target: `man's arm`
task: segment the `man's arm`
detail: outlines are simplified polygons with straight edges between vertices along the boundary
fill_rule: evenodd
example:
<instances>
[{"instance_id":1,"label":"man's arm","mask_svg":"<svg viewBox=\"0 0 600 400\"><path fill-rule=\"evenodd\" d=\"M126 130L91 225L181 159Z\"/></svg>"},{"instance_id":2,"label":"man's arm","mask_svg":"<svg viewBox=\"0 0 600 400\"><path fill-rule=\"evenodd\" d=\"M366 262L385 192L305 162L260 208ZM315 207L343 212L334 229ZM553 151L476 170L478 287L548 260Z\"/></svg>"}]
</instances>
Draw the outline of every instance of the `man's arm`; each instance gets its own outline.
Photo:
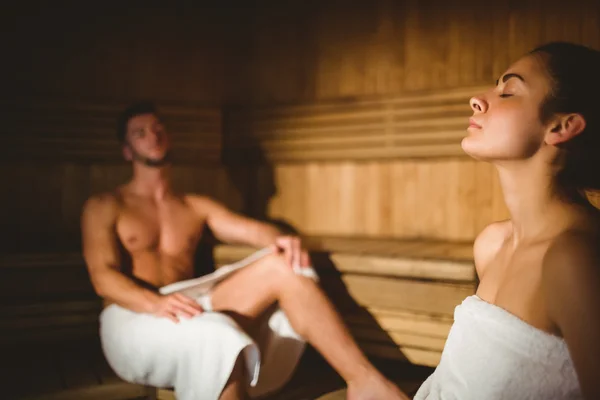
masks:
<instances>
[{"instance_id":1,"label":"man's arm","mask_svg":"<svg viewBox=\"0 0 600 400\"><path fill-rule=\"evenodd\" d=\"M143 313L149 313L170 318L177 322L177 314L192 315L196 314L202 310L193 300L179 296L162 296L139 285L120 271L120 257L115 230L115 225L117 214L117 205L115 200L112 196L107 195L91 198L85 203L81 217L83 254L90 276L93 287L99 296L133 311Z\"/></svg>"},{"instance_id":2,"label":"man's arm","mask_svg":"<svg viewBox=\"0 0 600 400\"><path fill-rule=\"evenodd\" d=\"M216 238L226 243L236 243L249 245L255 247L263 247L274 246L283 251L288 263L292 266L306 266L310 263L307 253L302 250L300 239L294 236L286 236L274 225L249 218L234 212L218 202L203 196L189 196L189 201L197 215L204 218Z\"/></svg>"},{"instance_id":3,"label":"man's arm","mask_svg":"<svg viewBox=\"0 0 600 400\"><path fill-rule=\"evenodd\" d=\"M585 399L600 399L600 380L597 375L600 370L600 254L597 241L580 234L567 234L560 238L548 251L544 259L542 285L549 316L557 326L568 346Z\"/></svg>"},{"instance_id":4,"label":"man's arm","mask_svg":"<svg viewBox=\"0 0 600 400\"><path fill-rule=\"evenodd\" d=\"M82 226L82 239L83 253L93 286L99 296L137 312L151 312L158 295L149 290L142 287L120 272L120 259L115 230L115 225L117 213L117 206L113 197L107 196L90 198L84 205L81 222Z\"/></svg>"},{"instance_id":5,"label":"man's arm","mask_svg":"<svg viewBox=\"0 0 600 400\"><path fill-rule=\"evenodd\" d=\"M223 205L211 199L204 197L195 197L195 206L199 213L205 215L207 224L218 239L227 243L235 243L246 244L255 247L265 247L274 244L276 239L282 235L281 231L273 225L268 223L252 219L232 211Z\"/></svg>"}]
</instances>

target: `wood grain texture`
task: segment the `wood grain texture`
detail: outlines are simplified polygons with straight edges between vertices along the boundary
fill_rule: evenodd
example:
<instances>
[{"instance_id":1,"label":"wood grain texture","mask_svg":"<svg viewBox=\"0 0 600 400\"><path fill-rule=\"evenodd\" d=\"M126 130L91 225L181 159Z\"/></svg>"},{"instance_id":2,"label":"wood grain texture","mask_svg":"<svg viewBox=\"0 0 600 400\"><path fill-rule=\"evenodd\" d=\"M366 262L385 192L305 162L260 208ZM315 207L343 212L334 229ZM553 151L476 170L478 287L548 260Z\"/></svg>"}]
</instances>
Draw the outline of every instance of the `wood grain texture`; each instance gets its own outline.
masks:
<instances>
[{"instance_id":1,"label":"wood grain texture","mask_svg":"<svg viewBox=\"0 0 600 400\"><path fill-rule=\"evenodd\" d=\"M279 162L389 159L455 156L464 156L460 143L465 134L471 112L468 99L485 89L480 87L467 87L453 90L438 90L427 93L409 94L386 98L367 100L358 99L353 101L343 100L308 105L268 107L231 111L227 113L226 129L224 133L227 161L232 163L241 162Z\"/></svg>"},{"instance_id":2,"label":"wood grain texture","mask_svg":"<svg viewBox=\"0 0 600 400\"><path fill-rule=\"evenodd\" d=\"M20 103L0 104L4 116L1 134L6 135L5 145L0 153L4 162L15 161L55 162L64 163L75 162L98 165L123 161L121 147L116 137L117 116L128 104L59 102L55 99L41 99L36 101L30 98ZM181 164L211 164L219 163L221 158L221 109L184 105L161 104L159 110L172 137L174 162Z\"/></svg>"},{"instance_id":3,"label":"wood grain texture","mask_svg":"<svg viewBox=\"0 0 600 400\"><path fill-rule=\"evenodd\" d=\"M305 242L307 247L317 253L325 253L331 265L327 265L322 257L314 254L315 268L320 278L320 284L342 315L350 330L361 346L369 355L406 360L419 365L436 366L453 321L453 311L466 297L476 293L476 280L471 252L467 253L467 244L411 240L380 240L348 238L306 237ZM223 245L215 248L215 259L218 266L236 261L249 255L255 250L246 246Z\"/></svg>"},{"instance_id":4,"label":"wood grain texture","mask_svg":"<svg viewBox=\"0 0 600 400\"><path fill-rule=\"evenodd\" d=\"M131 167L124 163L93 163L36 161L32 162L21 161L13 163L0 163L0 178L10 187L11 195L3 198L0 213L2 220L2 240L0 246L0 253L49 252L59 252L78 250L80 246L80 217L83 205L87 198L94 194L113 191L131 178ZM176 164L171 171L173 187L176 191L208 195L222 202L233 210L240 211L244 208L246 195L243 183L231 177L233 172L218 165L187 164Z\"/></svg>"},{"instance_id":5,"label":"wood grain texture","mask_svg":"<svg viewBox=\"0 0 600 400\"><path fill-rule=\"evenodd\" d=\"M239 27L247 33L239 45L244 49L230 55L243 74L230 81L229 101L238 104L266 105L288 103L310 103L330 99L403 94L407 92L493 84L511 63L539 44L553 40L568 40L599 48L600 3L593 0L573 0L567 8L559 1L524 0L519 2L496 2L488 4L476 1L411 0L407 1L377 0L366 2L321 1L295 1L282 2L268 1L248 11L253 18Z\"/></svg>"},{"instance_id":6,"label":"wood grain texture","mask_svg":"<svg viewBox=\"0 0 600 400\"><path fill-rule=\"evenodd\" d=\"M280 164L275 166L273 172L274 185L277 189L268 204L268 214L275 218L285 220L300 231L311 236L351 236L408 239L415 238L435 239L445 241L472 241L481 230L489 223L507 218L508 214L500 189L496 172L491 165L467 159L440 159L436 160L405 160L331 163L315 162L300 164Z\"/></svg>"}]
</instances>

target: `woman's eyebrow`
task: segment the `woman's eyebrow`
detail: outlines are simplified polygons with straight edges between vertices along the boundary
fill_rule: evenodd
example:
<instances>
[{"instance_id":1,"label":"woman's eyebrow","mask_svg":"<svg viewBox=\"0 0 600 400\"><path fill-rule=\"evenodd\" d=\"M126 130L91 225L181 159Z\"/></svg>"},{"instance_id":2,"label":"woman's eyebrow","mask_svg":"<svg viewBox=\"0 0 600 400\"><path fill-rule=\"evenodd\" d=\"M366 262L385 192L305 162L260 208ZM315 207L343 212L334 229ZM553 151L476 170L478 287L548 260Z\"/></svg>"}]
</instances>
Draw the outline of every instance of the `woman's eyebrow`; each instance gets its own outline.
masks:
<instances>
[{"instance_id":1,"label":"woman's eyebrow","mask_svg":"<svg viewBox=\"0 0 600 400\"><path fill-rule=\"evenodd\" d=\"M515 73L506 73L502 78L502 82L505 83L510 79L512 78L516 78L520 80L524 83L526 83L525 82L524 78L520 75ZM496 81L496 87L499 83L499 80Z\"/></svg>"}]
</instances>

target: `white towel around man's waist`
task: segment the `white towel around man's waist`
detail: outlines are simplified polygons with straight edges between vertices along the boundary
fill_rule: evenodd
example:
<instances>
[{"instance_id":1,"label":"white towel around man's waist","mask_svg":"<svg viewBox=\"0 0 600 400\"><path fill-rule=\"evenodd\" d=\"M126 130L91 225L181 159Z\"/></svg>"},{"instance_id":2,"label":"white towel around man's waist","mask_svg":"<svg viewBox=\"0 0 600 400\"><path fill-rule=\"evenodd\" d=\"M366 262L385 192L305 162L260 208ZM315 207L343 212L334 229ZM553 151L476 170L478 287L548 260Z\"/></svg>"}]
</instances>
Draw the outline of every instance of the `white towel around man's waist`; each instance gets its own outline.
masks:
<instances>
[{"instance_id":1,"label":"white towel around man's waist","mask_svg":"<svg viewBox=\"0 0 600 400\"><path fill-rule=\"evenodd\" d=\"M269 249L264 249L237 263L223 267L213 274L163 287L160 292L164 294L180 292L192 297L203 306L205 313L190 319L183 319L177 324L167 319L131 311L114 304L104 309L100 317L100 335L105 356L114 371L124 380L157 387L174 387L178 400L217 400L227 381L238 357L243 354L250 387L249 394L253 397L260 396L278 389L291 377L305 347L305 341L293 329L284 313L275 304L259 322L258 343L251 337L228 315L212 311L211 288L233 273L270 253ZM313 268L300 268L295 272L316 279Z\"/></svg>"},{"instance_id":2,"label":"white towel around man's waist","mask_svg":"<svg viewBox=\"0 0 600 400\"><path fill-rule=\"evenodd\" d=\"M455 320L450 332L439 364L434 372L423 384L413 399L417 400L578 400L582 398L578 381L566 343L560 338L537 329L502 308L484 301L477 296L469 296L457 307L454 314Z\"/></svg>"}]
</instances>

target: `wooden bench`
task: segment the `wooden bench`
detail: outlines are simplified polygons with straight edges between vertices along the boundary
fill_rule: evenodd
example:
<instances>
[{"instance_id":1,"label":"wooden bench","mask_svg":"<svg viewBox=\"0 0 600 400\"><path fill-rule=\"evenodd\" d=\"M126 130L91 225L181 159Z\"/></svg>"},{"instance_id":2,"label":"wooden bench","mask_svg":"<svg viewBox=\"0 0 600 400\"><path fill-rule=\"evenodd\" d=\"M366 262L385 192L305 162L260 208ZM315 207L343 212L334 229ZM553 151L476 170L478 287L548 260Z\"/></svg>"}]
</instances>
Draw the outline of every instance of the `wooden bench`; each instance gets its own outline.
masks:
<instances>
[{"instance_id":1,"label":"wooden bench","mask_svg":"<svg viewBox=\"0 0 600 400\"><path fill-rule=\"evenodd\" d=\"M472 256L472 244L421 240L391 240L356 238L308 237L306 241L324 289L342 314L350 329L365 351L372 356L400 359L405 359L414 364L434 367L438 364L445 341L453 321L453 309L466 297L475 292L477 282ZM215 260L221 264L238 260L255 250L247 247L227 245L215 248Z\"/></svg>"},{"instance_id":2,"label":"wooden bench","mask_svg":"<svg viewBox=\"0 0 600 400\"><path fill-rule=\"evenodd\" d=\"M3 255L0 260L0 350L2 357L0 376L0 397L9 399L48 400L78 400L83 399L122 400L148 397L153 391L143 386L127 383L118 378L110 368L102 354L98 334L98 317L102 307L100 299L94 294L81 256L77 254L29 254L25 255Z\"/></svg>"},{"instance_id":3,"label":"wooden bench","mask_svg":"<svg viewBox=\"0 0 600 400\"><path fill-rule=\"evenodd\" d=\"M454 307L475 290L476 282L469 243L451 243L416 240L406 241L351 238L310 237L305 239L324 289L339 310L365 352L376 359L405 360L417 365L415 378L404 383L412 388L428 374L423 368L436 366L451 324ZM6 398L49 399L116 399L153 398L174 399L172 392L122 382L110 369L101 353L98 335L98 316L102 305L92 290L82 258L79 254L35 255L3 256L0 260L0 298L0 350L4 353L0 387ZM343 383L323 361L309 352L294 378L279 395L271 396L269 400L307 398L306 390L321 394L339 388ZM214 250L215 263L219 266L240 259L255 250L244 246L219 245ZM400 370L397 361L389 371ZM406 378L414 370L406 370L402 375Z\"/></svg>"}]
</instances>

